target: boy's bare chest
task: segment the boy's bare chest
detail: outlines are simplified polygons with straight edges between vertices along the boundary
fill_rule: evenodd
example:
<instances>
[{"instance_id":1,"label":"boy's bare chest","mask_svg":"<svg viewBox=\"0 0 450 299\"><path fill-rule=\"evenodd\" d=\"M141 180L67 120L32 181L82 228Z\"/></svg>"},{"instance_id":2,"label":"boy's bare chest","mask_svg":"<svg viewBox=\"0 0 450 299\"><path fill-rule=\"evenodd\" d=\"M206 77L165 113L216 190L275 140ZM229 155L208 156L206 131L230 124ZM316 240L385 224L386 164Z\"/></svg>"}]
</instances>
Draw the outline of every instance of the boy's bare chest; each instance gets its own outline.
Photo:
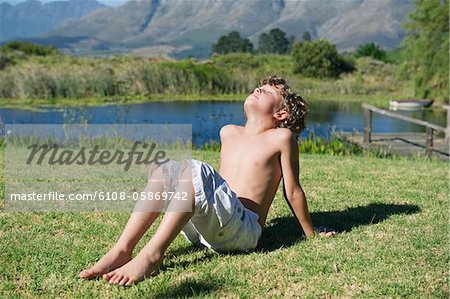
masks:
<instances>
[{"instance_id":1,"label":"boy's bare chest","mask_svg":"<svg viewBox=\"0 0 450 299\"><path fill-rule=\"evenodd\" d=\"M221 153L221 163L231 164L232 167L240 166L251 167L259 167L270 166L272 164L277 152L274 146L269 142L261 138L259 139L246 139L237 137L233 140L229 140L222 144Z\"/></svg>"}]
</instances>

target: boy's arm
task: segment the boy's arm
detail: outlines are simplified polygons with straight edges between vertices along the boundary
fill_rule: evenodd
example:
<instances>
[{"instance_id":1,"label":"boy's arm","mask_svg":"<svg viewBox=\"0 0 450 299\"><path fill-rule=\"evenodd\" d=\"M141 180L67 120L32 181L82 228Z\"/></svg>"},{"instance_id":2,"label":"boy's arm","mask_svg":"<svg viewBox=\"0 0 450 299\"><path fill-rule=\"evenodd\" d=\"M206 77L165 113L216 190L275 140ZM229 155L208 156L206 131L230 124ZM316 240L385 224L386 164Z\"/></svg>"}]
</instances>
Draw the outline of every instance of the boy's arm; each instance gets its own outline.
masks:
<instances>
[{"instance_id":1,"label":"boy's arm","mask_svg":"<svg viewBox=\"0 0 450 299\"><path fill-rule=\"evenodd\" d=\"M300 224L306 236L309 237L314 235L314 229L310 217L304 192L299 183L299 158L298 145L290 130L286 129L280 134L282 139L281 144L281 164L283 180L284 195L294 215Z\"/></svg>"}]
</instances>

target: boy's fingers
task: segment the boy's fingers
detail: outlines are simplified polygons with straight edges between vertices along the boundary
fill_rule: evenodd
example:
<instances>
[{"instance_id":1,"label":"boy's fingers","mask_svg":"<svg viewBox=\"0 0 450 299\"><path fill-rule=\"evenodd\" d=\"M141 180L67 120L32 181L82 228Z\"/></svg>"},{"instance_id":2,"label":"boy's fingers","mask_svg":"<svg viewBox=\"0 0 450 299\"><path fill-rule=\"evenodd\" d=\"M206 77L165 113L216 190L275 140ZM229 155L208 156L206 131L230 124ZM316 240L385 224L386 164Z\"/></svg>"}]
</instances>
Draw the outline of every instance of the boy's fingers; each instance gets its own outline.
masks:
<instances>
[{"instance_id":1,"label":"boy's fingers","mask_svg":"<svg viewBox=\"0 0 450 299\"><path fill-rule=\"evenodd\" d=\"M314 231L320 235L320 236L325 237L330 237L336 235L336 233L334 229L322 226L318 227L314 227Z\"/></svg>"},{"instance_id":2,"label":"boy's fingers","mask_svg":"<svg viewBox=\"0 0 450 299\"><path fill-rule=\"evenodd\" d=\"M326 237L332 237L336 235L336 233L337 232L334 231L326 233Z\"/></svg>"},{"instance_id":3,"label":"boy's fingers","mask_svg":"<svg viewBox=\"0 0 450 299\"><path fill-rule=\"evenodd\" d=\"M322 237L332 237L336 235L336 231L335 231L331 229L326 229L318 234Z\"/></svg>"}]
</instances>

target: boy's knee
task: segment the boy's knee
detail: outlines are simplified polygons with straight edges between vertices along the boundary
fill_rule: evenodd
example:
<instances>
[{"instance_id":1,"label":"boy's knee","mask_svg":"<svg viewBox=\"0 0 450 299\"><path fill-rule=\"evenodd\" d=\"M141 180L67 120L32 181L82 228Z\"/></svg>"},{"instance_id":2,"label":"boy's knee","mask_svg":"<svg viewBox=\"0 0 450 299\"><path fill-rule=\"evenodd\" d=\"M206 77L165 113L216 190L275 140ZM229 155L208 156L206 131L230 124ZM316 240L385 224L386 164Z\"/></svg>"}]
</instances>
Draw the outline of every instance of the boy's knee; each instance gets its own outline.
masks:
<instances>
[{"instance_id":1,"label":"boy's knee","mask_svg":"<svg viewBox=\"0 0 450 299\"><path fill-rule=\"evenodd\" d=\"M180 175L180 169L181 167L179 162L171 160L159 166L155 165L154 170L152 174L151 180L163 183L164 187L164 191L169 192L173 192L178 184Z\"/></svg>"},{"instance_id":2,"label":"boy's knee","mask_svg":"<svg viewBox=\"0 0 450 299\"><path fill-rule=\"evenodd\" d=\"M192 208L194 208L195 198L195 193L194 186L192 180L191 169L189 164L186 164L182 163L178 179L177 192L181 192L183 195L187 197L186 199L192 202Z\"/></svg>"},{"instance_id":3,"label":"boy's knee","mask_svg":"<svg viewBox=\"0 0 450 299\"><path fill-rule=\"evenodd\" d=\"M155 178L162 179L163 177L163 172L162 167L154 163L152 163L149 168L148 173L148 179L157 179Z\"/></svg>"}]
</instances>

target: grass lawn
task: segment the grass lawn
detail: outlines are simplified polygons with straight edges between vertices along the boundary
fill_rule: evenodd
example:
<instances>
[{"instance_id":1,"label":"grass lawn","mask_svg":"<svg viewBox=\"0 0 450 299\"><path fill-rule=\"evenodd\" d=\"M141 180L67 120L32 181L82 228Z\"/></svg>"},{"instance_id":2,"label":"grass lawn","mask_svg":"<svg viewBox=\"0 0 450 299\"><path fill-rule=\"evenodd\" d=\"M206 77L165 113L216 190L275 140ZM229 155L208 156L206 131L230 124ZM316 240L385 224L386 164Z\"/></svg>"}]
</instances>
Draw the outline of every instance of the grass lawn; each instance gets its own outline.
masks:
<instances>
[{"instance_id":1,"label":"grass lawn","mask_svg":"<svg viewBox=\"0 0 450 299\"><path fill-rule=\"evenodd\" d=\"M288 207L279 192L270 211L267 224L257 251L249 254L216 254L206 249L198 249L191 246L180 235L168 249L162 272L157 276L130 288L110 285L103 280L85 281L78 278L79 271L98 260L113 244L127 221L128 215L124 213L13 213L0 212L0 297L91 298L141 298L190 296L259 298L276 297L327 298L331 297L376 298L385 297L448 298L449 230L448 163L436 161L395 160L359 157L339 157L312 155L301 155L301 182L309 201L309 207L314 224L335 227L340 233L333 239L314 238L307 240L302 238ZM219 160L218 152L195 152L194 157L218 166ZM138 251L150 239L152 229L138 245ZM0 187L0 197L4 198L4 186Z\"/></svg>"}]
</instances>

